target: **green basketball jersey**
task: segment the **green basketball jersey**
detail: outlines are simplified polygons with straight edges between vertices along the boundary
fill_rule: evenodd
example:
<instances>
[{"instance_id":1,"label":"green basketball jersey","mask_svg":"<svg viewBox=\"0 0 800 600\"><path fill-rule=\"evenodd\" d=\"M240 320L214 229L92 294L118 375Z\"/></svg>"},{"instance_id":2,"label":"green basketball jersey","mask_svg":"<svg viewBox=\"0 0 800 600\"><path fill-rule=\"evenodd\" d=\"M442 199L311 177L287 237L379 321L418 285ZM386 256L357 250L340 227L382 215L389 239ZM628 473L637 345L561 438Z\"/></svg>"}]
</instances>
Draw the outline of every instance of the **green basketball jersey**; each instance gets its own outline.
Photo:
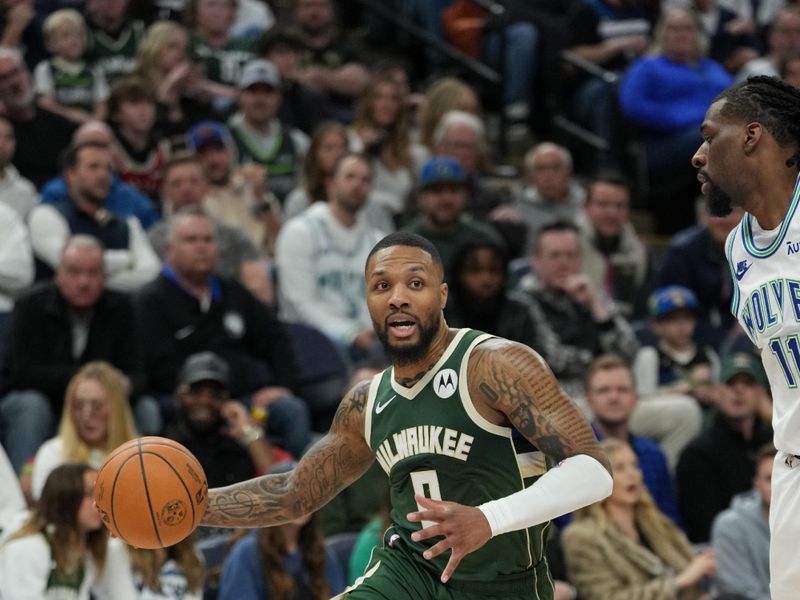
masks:
<instances>
[{"instance_id":1,"label":"green basketball jersey","mask_svg":"<svg viewBox=\"0 0 800 600\"><path fill-rule=\"evenodd\" d=\"M406 514L419 510L414 494L474 506L512 494L531 484L548 469L548 462L543 454L510 428L491 424L476 411L468 391L468 359L473 348L492 336L474 330L460 329L434 368L411 388L406 388L395 382L392 367L375 376L371 383L366 411L365 435L378 461L389 477L393 520L397 532L414 551L412 556L438 577L450 556L448 552L428 562L421 555L440 538L413 543L411 533L422 528L420 524L408 522ZM493 581L527 571L542 561L548 523L531 528L498 536L463 559L453 577L454 581Z\"/></svg>"},{"instance_id":2,"label":"green basketball jersey","mask_svg":"<svg viewBox=\"0 0 800 600\"><path fill-rule=\"evenodd\" d=\"M90 28L88 51L88 59L90 63L101 68L109 84L118 79L132 73L136 65L136 53L140 42L144 35L145 29L143 22L136 20L126 22L115 37L97 28Z\"/></svg>"},{"instance_id":3,"label":"green basketball jersey","mask_svg":"<svg viewBox=\"0 0 800 600\"><path fill-rule=\"evenodd\" d=\"M254 58L254 43L244 38L231 38L223 48L212 47L199 37L193 36L191 43L191 52L194 57L204 62L208 79L214 82L237 87L241 71L246 63Z\"/></svg>"}]
</instances>

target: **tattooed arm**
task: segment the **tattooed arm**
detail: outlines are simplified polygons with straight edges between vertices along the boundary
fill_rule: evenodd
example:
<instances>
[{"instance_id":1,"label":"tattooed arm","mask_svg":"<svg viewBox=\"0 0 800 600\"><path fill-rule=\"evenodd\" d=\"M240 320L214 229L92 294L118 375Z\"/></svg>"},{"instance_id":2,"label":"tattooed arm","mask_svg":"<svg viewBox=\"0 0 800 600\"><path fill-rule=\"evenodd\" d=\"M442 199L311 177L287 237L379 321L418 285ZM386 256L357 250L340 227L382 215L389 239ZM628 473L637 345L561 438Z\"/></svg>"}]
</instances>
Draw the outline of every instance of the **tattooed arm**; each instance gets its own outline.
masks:
<instances>
[{"instance_id":1,"label":"tattooed arm","mask_svg":"<svg viewBox=\"0 0 800 600\"><path fill-rule=\"evenodd\" d=\"M545 454L559 462L559 468L551 469L528 488L474 507L417 496L416 500L423 509L408 515L409 521L430 521L435 523L411 534L415 541L444 536L426 551L422 555L428 560L450 549L451 554L440 580L447 582L464 556L482 546L493 536L528 528L602 499L610 494L612 485L608 460L598 445L589 424L563 391L550 370L539 355L526 346L500 339L491 339L476 347L469 359L469 391L476 408L484 418L499 425L513 426Z\"/></svg>"},{"instance_id":2,"label":"tattooed arm","mask_svg":"<svg viewBox=\"0 0 800 600\"><path fill-rule=\"evenodd\" d=\"M357 384L345 397L339 406L329 433L309 450L291 472L260 477L222 488L209 490L208 506L201 524L207 526L230 527L264 527L291 521L318 510L343 489L362 475L372 463L374 457L364 438L364 416L370 380Z\"/></svg>"},{"instance_id":3,"label":"tattooed arm","mask_svg":"<svg viewBox=\"0 0 800 600\"><path fill-rule=\"evenodd\" d=\"M506 417L508 423L515 428L540 450L557 462L579 454L585 454L595 459L610 472L610 466L587 420L562 389L548 366L538 354L526 346L501 339L490 339L477 347L472 353L470 361L470 392L472 397L490 409Z\"/></svg>"}]
</instances>

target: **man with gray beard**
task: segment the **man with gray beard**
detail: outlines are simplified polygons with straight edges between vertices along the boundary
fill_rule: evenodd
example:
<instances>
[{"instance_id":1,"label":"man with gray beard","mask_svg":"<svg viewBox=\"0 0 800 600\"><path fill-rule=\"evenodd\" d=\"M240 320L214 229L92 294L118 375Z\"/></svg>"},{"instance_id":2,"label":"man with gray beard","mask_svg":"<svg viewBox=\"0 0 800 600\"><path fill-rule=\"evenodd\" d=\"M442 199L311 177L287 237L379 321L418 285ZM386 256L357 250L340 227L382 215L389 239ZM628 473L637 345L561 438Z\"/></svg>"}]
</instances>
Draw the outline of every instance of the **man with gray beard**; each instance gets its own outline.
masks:
<instances>
[{"instance_id":1,"label":"man with gray beard","mask_svg":"<svg viewBox=\"0 0 800 600\"><path fill-rule=\"evenodd\" d=\"M17 140L16 157L16 166L22 176L32 181L37 188L57 174L60 151L68 146L76 125L50 111L37 107L35 103L35 95L31 80L31 74L24 62L21 54L18 50L9 48L0 48L0 103L7 119L11 122Z\"/></svg>"}]
</instances>

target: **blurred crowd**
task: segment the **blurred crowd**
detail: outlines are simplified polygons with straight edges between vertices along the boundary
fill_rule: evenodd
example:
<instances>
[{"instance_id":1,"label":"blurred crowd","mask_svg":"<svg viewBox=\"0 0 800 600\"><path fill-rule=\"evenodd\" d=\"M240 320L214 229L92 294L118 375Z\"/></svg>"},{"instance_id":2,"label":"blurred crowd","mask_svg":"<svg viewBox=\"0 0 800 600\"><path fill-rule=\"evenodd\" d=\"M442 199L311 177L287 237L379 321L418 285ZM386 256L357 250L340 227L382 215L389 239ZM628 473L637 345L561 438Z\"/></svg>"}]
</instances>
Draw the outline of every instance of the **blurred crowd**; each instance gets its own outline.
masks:
<instances>
[{"instance_id":1,"label":"blurred crowd","mask_svg":"<svg viewBox=\"0 0 800 600\"><path fill-rule=\"evenodd\" d=\"M407 230L431 239L444 260L449 296L445 316L451 327L471 327L526 344L538 352L589 419L615 467L612 497L552 524L549 557L558 599L767 599L772 406L766 378L753 348L728 311L733 287L723 244L743 214L709 216L690 159L702 141L699 127L710 101L733 82L760 73L800 86L800 6L786 0L386 0L380 3L353 0L0 0L0 599L15 600L30 588L79 599L329 598L360 576L390 517L386 477L378 465L311 519L254 532L201 531L166 551L135 550L106 537L89 499L95 471L114 447L139 435L162 435L181 442L200 459L212 488L287 469L328 429L343 392L389 364L364 303L363 267L370 248L388 232Z\"/></svg>"}]
</instances>

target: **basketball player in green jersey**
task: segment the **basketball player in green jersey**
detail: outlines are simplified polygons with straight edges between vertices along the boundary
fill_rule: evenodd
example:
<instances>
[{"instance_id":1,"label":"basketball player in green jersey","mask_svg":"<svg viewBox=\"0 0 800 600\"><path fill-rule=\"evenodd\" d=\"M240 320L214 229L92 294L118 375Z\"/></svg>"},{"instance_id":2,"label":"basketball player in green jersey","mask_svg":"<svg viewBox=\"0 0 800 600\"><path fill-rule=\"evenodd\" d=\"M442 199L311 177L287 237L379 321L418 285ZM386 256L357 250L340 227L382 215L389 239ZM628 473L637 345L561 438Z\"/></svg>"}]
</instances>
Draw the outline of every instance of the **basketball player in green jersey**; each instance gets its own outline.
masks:
<instances>
[{"instance_id":1,"label":"basketball player in green jersey","mask_svg":"<svg viewBox=\"0 0 800 600\"><path fill-rule=\"evenodd\" d=\"M350 600L439 599L495 598L552 600L553 585L543 553L548 520L607 497L612 486L608 463L585 419L562 390L544 361L529 347L471 330L450 330L442 315L448 296L441 261L432 243L413 234L395 232L374 246L365 266L367 301L374 326L391 359L392 367L351 389L341 403L329 433L309 450L292 472L262 477L211 491L203 525L229 527L264 527L294 520L319 509L377 460L390 479L392 522L363 576L340 597Z\"/></svg>"}]
</instances>

